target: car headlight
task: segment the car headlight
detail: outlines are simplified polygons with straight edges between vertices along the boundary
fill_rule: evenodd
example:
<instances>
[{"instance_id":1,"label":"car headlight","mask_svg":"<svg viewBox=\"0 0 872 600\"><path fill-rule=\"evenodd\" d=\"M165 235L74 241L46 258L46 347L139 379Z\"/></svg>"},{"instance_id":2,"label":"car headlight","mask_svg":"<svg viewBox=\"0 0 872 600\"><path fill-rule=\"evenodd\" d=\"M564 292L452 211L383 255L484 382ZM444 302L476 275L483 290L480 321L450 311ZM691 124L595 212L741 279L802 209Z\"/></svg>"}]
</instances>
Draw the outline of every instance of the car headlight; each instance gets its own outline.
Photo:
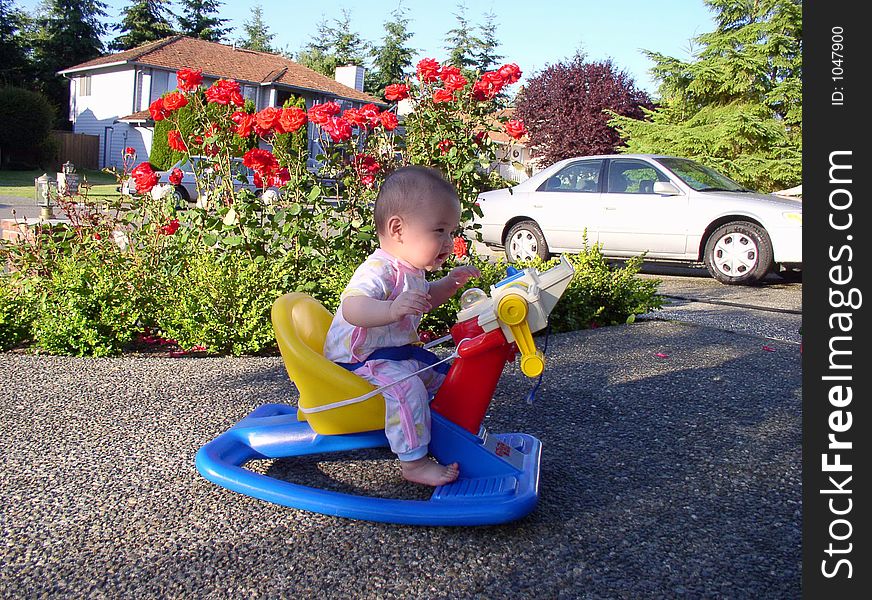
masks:
<instances>
[{"instance_id":1,"label":"car headlight","mask_svg":"<svg viewBox=\"0 0 872 600\"><path fill-rule=\"evenodd\" d=\"M802 226L802 212L783 212L782 215L785 220L794 222Z\"/></svg>"}]
</instances>

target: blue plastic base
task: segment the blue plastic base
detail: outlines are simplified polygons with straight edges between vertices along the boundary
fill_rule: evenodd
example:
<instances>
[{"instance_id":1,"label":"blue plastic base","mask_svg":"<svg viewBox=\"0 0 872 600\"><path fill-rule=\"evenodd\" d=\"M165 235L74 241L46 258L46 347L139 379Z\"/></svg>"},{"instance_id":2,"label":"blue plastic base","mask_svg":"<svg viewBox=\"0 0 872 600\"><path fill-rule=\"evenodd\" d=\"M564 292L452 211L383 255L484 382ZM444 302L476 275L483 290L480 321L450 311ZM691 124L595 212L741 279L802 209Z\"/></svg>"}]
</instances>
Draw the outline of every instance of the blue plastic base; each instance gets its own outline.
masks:
<instances>
[{"instance_id":1,"label":"blue plastic base","mask_svg":"<svg viewBox=\"0 0 872 600\"><path fill-rule=\"evenodd\" d=\"M362 520L419 525L477 525L505 523L523 517L535 508L538 498L538 480L541 444L535 437L525 434L503 434L481 437L473 435L433 412L430 451L441 464L459 462L460 478L449 485L437 487L429 500L406 500L370 497L325 490L280 480L242 468L249 460L282 458L389 446L383 431L327 436L316 434L307 423L298 421L295 407L282 404L267 404L256 409L232 428L201 448L196 455L196 468L207 479L228 489L273 503L319 513Z\"/></svg>"}]
</instances>

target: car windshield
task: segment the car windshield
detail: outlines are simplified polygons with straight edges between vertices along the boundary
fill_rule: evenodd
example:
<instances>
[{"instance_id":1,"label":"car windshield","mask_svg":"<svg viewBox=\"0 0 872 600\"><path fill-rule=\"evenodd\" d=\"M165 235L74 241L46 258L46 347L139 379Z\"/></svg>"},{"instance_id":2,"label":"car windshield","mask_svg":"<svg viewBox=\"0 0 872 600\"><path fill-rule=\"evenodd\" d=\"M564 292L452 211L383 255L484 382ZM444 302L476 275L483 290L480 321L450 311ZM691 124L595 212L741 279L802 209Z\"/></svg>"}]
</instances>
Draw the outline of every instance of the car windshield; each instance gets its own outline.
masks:
<instances>
[{"instance_id":1,"label":"car windshield","mask_svg":"<svg viewBox=\"0 0 872 600\"><path fill-rule=\"evenodd\" d=\"M688 159L678 158L657 158L656 160L669 169L691 188L697 191L719 191L748 192L752 191L713 169Z\"/></svg>"}]
</instances>

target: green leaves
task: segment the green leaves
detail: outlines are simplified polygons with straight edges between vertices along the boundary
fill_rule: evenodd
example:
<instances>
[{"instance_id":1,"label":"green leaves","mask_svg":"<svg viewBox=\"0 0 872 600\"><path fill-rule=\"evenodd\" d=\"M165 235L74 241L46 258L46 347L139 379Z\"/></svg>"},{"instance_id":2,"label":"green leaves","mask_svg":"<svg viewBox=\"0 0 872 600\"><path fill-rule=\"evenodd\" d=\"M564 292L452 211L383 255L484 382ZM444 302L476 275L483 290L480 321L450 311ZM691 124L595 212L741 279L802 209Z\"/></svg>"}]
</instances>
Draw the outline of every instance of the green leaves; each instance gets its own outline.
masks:
<instances>
[{"instance_id":1,"label":"green leaves","mask_svg":"<svg viewBox=\"0 0 872 600\"><path fill-rule=\"evenodd\" d=\"M769 2L738 3L727 0L709 0L717 14L717 30L697 36L696 60L688 62L650 52L646 53L656 64L651 70L661 82L659 106L644 120L611 113L610 125L616 127L626 142L628 152L671 154L695 159L723 172L747 187L767 192L790 187L801 181L802 121L802 23L801 4L791 0L773 0Z\"/></svg>"}]
</instances>

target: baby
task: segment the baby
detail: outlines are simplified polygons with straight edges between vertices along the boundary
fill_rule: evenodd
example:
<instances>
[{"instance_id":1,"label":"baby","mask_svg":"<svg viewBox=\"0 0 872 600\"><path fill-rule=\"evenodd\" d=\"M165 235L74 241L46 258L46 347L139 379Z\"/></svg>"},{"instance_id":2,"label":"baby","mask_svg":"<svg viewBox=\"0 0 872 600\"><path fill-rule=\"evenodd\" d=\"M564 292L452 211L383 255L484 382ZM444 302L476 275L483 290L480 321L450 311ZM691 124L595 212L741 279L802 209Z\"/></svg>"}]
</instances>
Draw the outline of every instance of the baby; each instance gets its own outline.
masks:
<instances>
[{"instance_id":1,"label":"baby","mask_svg":"<svg viewBox=\"0 0 872 600\"><path fill-rule=\"evenodd\" d=\"M436 170L419 166L406 166L395 171L383 182L376 200L374 214L380 247L357 268L341 297L341 302L328 332L324 355L378 386L394 382L437 361L433 354L421 348L417 330L422 314L447 301L469 280L481 274L472 266L455 267L447 276L433 282L426 281L426 272L438 269L452 253L454 232L458 229L461 209L455 190ZM382 391L385 402L385 430L391 449L401 461L403 478L433 487L455 481L459 473L458 464L442 466L427 456L430 433L430 399L442 382L448 365L444 363L389 387Z\"/></svg>"}]
</instances>

